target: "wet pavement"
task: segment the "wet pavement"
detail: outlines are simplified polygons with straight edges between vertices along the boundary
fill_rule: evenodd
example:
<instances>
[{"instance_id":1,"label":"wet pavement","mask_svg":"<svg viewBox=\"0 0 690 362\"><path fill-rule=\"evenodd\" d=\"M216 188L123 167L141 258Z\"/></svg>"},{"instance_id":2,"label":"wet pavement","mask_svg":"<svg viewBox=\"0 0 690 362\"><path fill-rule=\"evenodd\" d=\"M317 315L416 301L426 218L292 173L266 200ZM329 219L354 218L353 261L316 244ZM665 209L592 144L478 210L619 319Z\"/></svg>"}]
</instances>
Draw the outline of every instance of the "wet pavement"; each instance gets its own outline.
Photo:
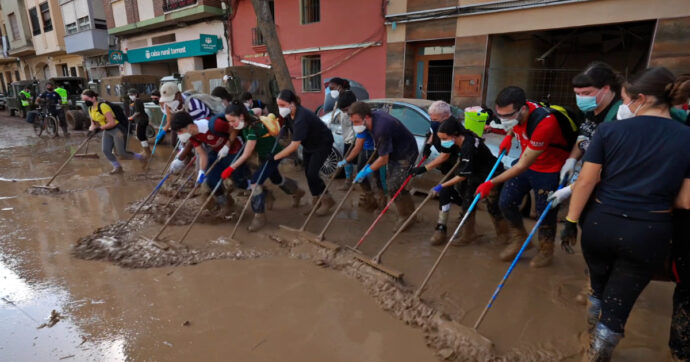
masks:
<instances>
[{"instance_id":1,"label":"wet pavement","mask_svg":"<svg viewBox=\"0 0 690 362\"><path fill-rule=\"evenodd\" d=\"M190 250L214 257L188 265L130 269L106 261L78 259L71 255L75 242L100 228L127 218L126 206L145 197L157 182L131 176L142 173L136 161L123 161L124 175L108 176L110 166L102 155L99 159L75 159L55 181L62 192L50 195L31 195L25 191L32 185L44 183L85 137L77 131L68 139L35 138L30 127L16 118L0 116L0 351L1 361L34 360L48 361L63 360L169 360L308 361L312 360L431 361L439 359L436 349L428 347L428 331L406 325L403 318L388 310L353 274L334 268L319 267L307 255L279 244L276 240L293 241L295 234L276 228L279 223L299 228L306 205L297 211L289 207L289 198L272 185L277 200L266 228L255 234L246 233L249 214L235 240L227 240L232 223L196 224L186 243ZM579 360L581 347L580 336L585 329L584 308L573 300L585 281L581 252L571 256L557 250L553 267L535 270L528 266L528 257L520 262L478 332L494 341L497 359L534 360ZM451 248L423 295L423 301L440 313L464 325L473 325L508 265L496 260L499 249L486 211L480 210L478 231L484 231L481 241L467 247ZM642 361L666 359L672 284L653 282L638 300L626 328L626 336L615 355L618 360ZM421 213L420 223L402 235L383 258L383 264L404 272L404 288L419 285L441 250L427 244L435 222L436 201L432 200ZM356 208L353 195L326 235L327 240L343 245L353 245L376 216ZM391 234L394 217L385 218L360 248L367 255L374 255ZM151 169L160 171L171 149L160 146ZM150 237L161 226L150 219L135 232ZM163 236L167 239L179 238L187 226L174 224ZM306 229L318 233L326 220L317 217ZM49 322L53 309L57 314L52 327L37 328ZM232 258L236 250L248 251L245 258ZM93 139L88 152L96 152L101 146ZM306 186L302 175L297 174L302 188ZM130 148L137 151L137 144L130 141ZM336 201L344 193L335 191Z\"/></svg>"}]
</instances>

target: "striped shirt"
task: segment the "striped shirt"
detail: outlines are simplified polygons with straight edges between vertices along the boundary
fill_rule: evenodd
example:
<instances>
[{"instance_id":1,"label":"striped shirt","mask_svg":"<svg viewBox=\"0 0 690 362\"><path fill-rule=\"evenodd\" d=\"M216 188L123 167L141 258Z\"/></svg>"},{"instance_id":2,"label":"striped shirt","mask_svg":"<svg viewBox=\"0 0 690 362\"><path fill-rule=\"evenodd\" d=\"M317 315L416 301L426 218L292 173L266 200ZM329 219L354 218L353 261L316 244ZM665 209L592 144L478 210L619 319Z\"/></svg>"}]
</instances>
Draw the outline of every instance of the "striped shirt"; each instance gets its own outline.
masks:
<instances>
[{"instance_id":1,"label":"striped shirt","mask_svg":"<svg viewBox=\"0 0 690 362\"><path fill-rule=\"evenodd\" d=\"M186 110L190 116L191 115L194 120L197 120L210 117L212 113L208 106L198 99L194 98L188 99L192 96L186 96L183 92L183 97L185 100L185 104Z\"/></svg>"}]
</instances>

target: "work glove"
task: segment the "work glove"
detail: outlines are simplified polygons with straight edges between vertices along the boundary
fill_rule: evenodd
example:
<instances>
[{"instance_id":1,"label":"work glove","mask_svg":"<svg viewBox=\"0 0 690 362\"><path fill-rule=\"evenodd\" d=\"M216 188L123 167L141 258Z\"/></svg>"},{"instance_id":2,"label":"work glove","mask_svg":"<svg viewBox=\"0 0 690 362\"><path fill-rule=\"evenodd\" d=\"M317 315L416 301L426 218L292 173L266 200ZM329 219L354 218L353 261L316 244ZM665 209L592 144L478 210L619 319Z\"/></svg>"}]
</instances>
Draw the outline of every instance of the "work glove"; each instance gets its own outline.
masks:
<instances>
[{"instance_id":1,"label":"work glove","mask_svg":"<svg viewBox=\"0 0 690 362\"><path fill-rule=\"evenodd\" d=\"M568 179L569 180L572 176L574 172L577 161L575 158L568 158L563 165L560 171L560 180Z\"/></svg>"},{"instance_id":2,"label":"work glove","mask_svg":"<svg viewBox=\"0 0 690 362\"><path fill-rule=\"evenodd\" d=\"M431 154L431 150L432 144L425 144L422 151L422 154L424 158L428 158Z\"/></svg>"},{"instance_id":3,"label":"work glove","mask_svg":"<svg viewBox=\"0 0 690 362\"><path fill-rule=\"evenodd\" d=\"M201 170L199 170L198 175L196 182L198 184L202 184L205 180L206 178L205 171Z\"/></svg>"},{"instance_id":4,"label":"work glove","mask_svg":"<svg viewBox=\"0 0 690 362\"><path fill-rule=\"evenodd\" d=\"M355 178L353 182L356 183L360 183L366 179L373 171L368 164L363 169L359 171Z\"/></svg>"},{"instance_id":5,"label":"work glove","mask_svg":"<svg viewBox=\"0 0 690 362\"><path fill-rule=\"evenodd\" d=\"M96 135L100 130L100 128L95 128L93 129L88 131L87 136L88 137L92 137Z\"/></svg>"},{"instance_id":6,"label":"work glove","mask_svg":"<svg viewBox=\"0 0 690 362\"><path fill-rule=\"evenodd\" d=\"M564 201L570 198L572 193L572 189L570 185L557 190L550 192L547 198L547 202L552 202L552 207L556 207Z\"/></svg>"},{"instance_id":7,"label":"work glove","mask_svg":"<svg viewBox=\"0 0 690 362\"><path fill-rule=\"evenodd\" d=\"M340 168L344 167L347 163L348 163L346 159L344 159L342 160L337 163L337 167Z\"/></svg>"},{"instance_id":8,"label":"work glove","mask_svg":"<svg viewBox=\"0 0 690 362\"><path fill-rule=\"evenodd\" d=\"M439 184L435 186L431 189L433 195L438 195L443 188L442 184Z\"/></svg>"},{"instance_id":9,"label":"work glove","mask_svg":"<svg viewBox=\"0 0 690 362\"><path fill-rule=\"evenodd\" d=\"M175 158L172 162L170 168L170 169L173 173L177 173L184 168L185 162L177 158Z\"/></svg>"},{"instance_id":10,"label":"work glove","mask_svg":"<svg viewBox=\"0 0 690 362\"><path fill-rule=\"evenodd\" d=\"M408 175L414 177L422 174L426 172L428 172L427 171L426 167L415 167L409 170Z\"/></svg>"},{"instance_id":11,"label":"work glove","mask_svg":"<svg viewBox=\"0 0 690 362\"><path fill-rule=\"evenodd\" d=\"M231 166L228 166L221 174L221 178L224 180L230 177L232 177L231 176L235 169Z\"/></svg>"},{"instance_id":12,"label":"work glove","mask_svg":"<svg viewBox=\"0 0 690 362\"><path fill-rule=\"evenodd\" d=\"M512 133L510 133L506 135L502 141L499 146L499 153L503 152L503 150L506 150L506 154L509 151L512 145L512 141L513 137Z\"/></svg>"},{"instance_id":13,"label":"work glove","mask_svg":"<svg viewBox=\"0 0 690 362\"><path fill-rule=\"evenodd\" d=\"M155 142L157 144L159 144L164 138L166 134L166 132L164 129L160 129L160 130L156 137Z\"/></svg>"},{"instance_id":14,"label":"work glove","mask_svg":"<svg viewBox=\"0 0 690 362\"><path fill-rule=\"evenodd\" d=\"M576 243L578 234L577 223L576 221L572 221L566 217L565 222L565 227L561 233L561 246L564 251L570 254L574 253L573 247Z\"/></svg>"},{"instance_id":15,"label":"work glove","mask_svg":"<svg viewBox=\"0 0 690 362\"><path fill-rule=\"evenodd\" d=\"M494 187L494 183L491 181L486 181L478 186L476 190L475 195L479 194L482 199L487 197L490 193L493 187Z\"/></svg>"},{"instance_id":16,"label":"work glove","mask_svg":"<svg viewBox=\"0 0 690 362\"><path fill-rule=\"evenodd\" d=\"M229 147L226 143L218 152L218 159L221 159L225 157L229 154Z\"/></svg>"}]
</instances>

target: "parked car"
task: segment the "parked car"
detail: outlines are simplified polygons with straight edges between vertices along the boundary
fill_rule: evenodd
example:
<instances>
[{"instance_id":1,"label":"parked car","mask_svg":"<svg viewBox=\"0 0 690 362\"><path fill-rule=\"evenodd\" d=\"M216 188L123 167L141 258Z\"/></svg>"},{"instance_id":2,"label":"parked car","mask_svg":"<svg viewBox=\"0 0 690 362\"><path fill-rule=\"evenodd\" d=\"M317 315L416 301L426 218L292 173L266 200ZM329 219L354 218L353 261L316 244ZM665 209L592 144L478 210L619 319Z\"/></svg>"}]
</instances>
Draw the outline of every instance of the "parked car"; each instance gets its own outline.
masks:
<instances>
[{"instance_id":1,"label":"parked car","mask_svg":"<svg viewBox=\"0 0 690 362\"><path fill-rule=\"evenodd\" d=\"M6 98L4 94L0 94L0 110L5 110L7 105L6 102Z\"/></svg>"}]
</instances>

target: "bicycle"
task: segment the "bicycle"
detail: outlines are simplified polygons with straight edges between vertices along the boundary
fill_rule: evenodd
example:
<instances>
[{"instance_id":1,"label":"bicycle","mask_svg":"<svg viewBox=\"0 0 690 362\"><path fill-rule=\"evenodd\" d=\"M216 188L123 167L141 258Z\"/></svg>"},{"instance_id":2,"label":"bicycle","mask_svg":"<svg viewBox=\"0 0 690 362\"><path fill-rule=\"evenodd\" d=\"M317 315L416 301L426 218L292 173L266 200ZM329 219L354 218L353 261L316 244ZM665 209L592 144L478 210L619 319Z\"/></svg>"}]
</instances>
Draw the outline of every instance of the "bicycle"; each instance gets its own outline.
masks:
<instances>
[{"instance_id":1,"label":"bicycle","mask_svg":"<svg viewBox=\"0 0 690 362\"><path fill-rule=\"evenodd\" d=\"M36 118L33 123L33 128L36 135L40 137L45 130L52 138L58 137L58 119L49 112L49 106L44 103L42 107L41 111Z\"/></svg>"}]
</instances>

